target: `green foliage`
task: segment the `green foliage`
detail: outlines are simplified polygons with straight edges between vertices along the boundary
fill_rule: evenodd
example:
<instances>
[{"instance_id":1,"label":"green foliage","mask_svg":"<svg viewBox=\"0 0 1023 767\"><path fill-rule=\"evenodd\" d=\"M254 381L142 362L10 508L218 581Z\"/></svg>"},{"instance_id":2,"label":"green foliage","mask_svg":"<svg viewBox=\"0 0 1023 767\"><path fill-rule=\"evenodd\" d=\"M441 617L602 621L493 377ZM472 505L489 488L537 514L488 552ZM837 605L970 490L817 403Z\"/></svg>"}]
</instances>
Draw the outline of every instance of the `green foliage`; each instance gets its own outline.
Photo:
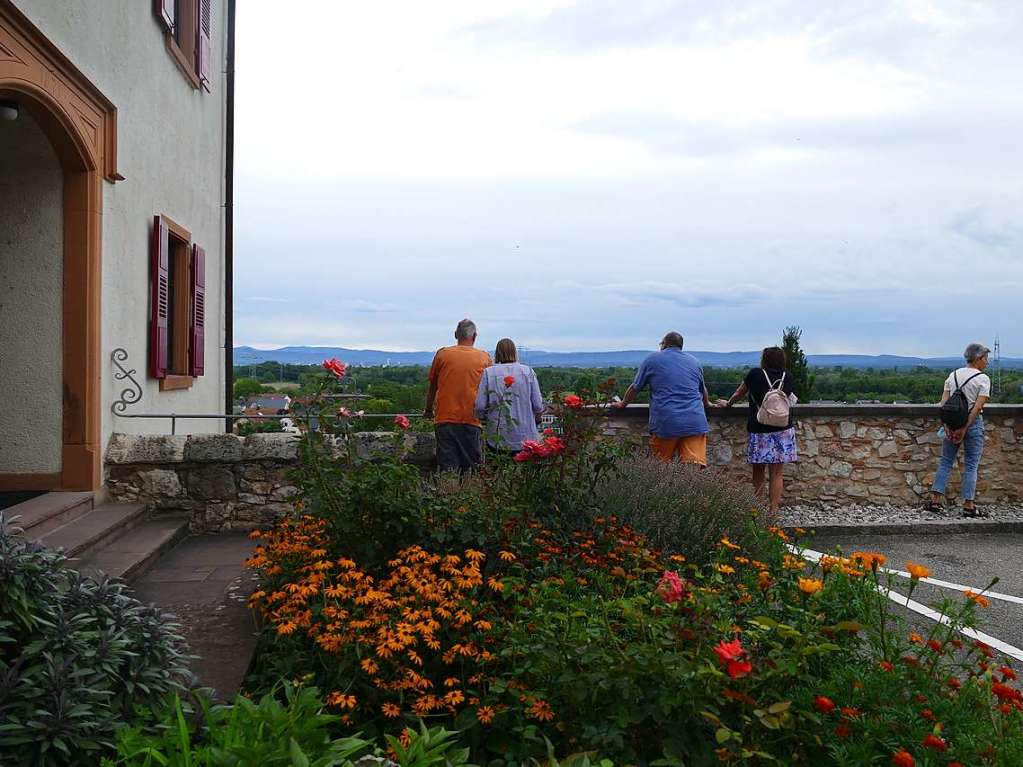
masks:
<instances>
[{"instance_id":1,"label":"green foliage","mask_svg":"<svg viewBox=\"0 0 1023 767\"><path fill-rule=\"evenodd\" d=\"M0 515L0 764L69 765L96 763L100 754L112 747L115 730L125 722L144 721L155 714L151 706L189 680L184 643L175 625L155 608L143 605L129 595L123 584L106 579L85 578L66 568L64 556L22 539Z\"/></svg>"},{"instance_id":2,"label":"green foliage","mask_svg":"<svg viewBox=\"0 0 1023 767\"><path fill-rule=\"evenodd\" d=\"M1017 765L1023 761L1023 694L1006 684L1016 673L981 647L958 646L957 631L977 625L974 605L961 599L934 606L949 620L925 638L910 637L884 591L898 586L878 569L874 554L808 563L781 530L765 527L746 486L735 487L715 472L658 465L596 439L603 390L594 409L555 394L562 434L465 479L422 480L398 459L402 435L394 437L393 451L358 461L333 440L341 435L309 435L303 440L305 514L265 532L250 564L262 571L262 588L252 596L265 622L258 671L247 683L260 693L279 678L311 678L341 715L341 724L373 736L403 733L421 717L460 733L470 759L497 767L541 764L553 753L599 754L614 762L661 767L762 763L833 765L883 764L901 747L913 753L918 764L939 764L922 744L927 735L941 736L951 758L965 764ZM822 693L838 701L838 712L822 710Z\"/></svg>"},{"instance_id":3,"label":"green foliage","mask_svg":"<svg viewBox=\"0 0 1023 767\"><path fill-rule=\"evenodd\" d=\"M703 563L713 556L718 541L724 536L745 546L754 542L749 521L752 513L757 513L761 503L748 484L728 480L720 470L676 463L666 463L641 454L617 461L612 470L596 485L593 503L604 514L615 515L644 535L654 547L686 556L690 562Z\"/></svg>"},{"instance_id":4,"label":"green foliage","mask_svg":"<svg viewBox=\"0 0 1023 767\"><path fill-rule=\"evenodd\" d=\"M810 371L805 354L801 348L800 343L802 331L798 326L789 326L784 329L782 343L782 347L785 352L788 370L794 380L795 392L801 402L808 403L815 397L815 376Z\"/></svg>"},{"instance_id":5,"label":"green foliage","mask_svg":"<svg viewBox=\"0 0 1023 767\"><path fill-rule=\"evenodd\" d=\"M104 761L105 767L354 767L379 767L385 763L379 747L357 735L338 737L333 733L340 718L325 713L318 690L285 682L255 702L239 694L231 705L214 705L201 695L188 702L174 696L166 717L156 726L145 730L135 727L124 729L118 733L117 758ZM418 730L407 730L405 743L392 735L387 738L397 764L404 767L467 767L468 750L457 741L457 733L420 723Z\"/></svg>"},{"instance_id":6,"label":"green foliage","mask_svg":"<svg viewBox=\"0 0 1023 767\"><path fill-rule=\"evenodd\" d=\"M260 382L253 378L237 378L234 383L234 394L235 400L247 400L249 397L270 391L270 387L264 386Z\"/></svg>"},{"instance_id":7,"label":"green foliage","mask_svg":"<svg viewBox=\"0 0 1023 767\"><path fill-rule=\"evenodd\" d=\"M332 767L336 765L351 765L351 757L371 750L371 744L357 737L336 738L330 730L339 718L323 712L322 701L316 689L284 683L261 697L257 703L239 695L230 706L214 705L202 695L185 702L175 695L163 720L151 728L127 727L118 733L117 760L107 762L112 767L244 767L248 765L267 767Z\"/></svg>"},{"instance_id":8,"label":"green foliage","mask_svg":"<svg viewBox=\"0 0 1023 767\"><path fill-rule=\"evenodd\" d=\"M269 419L271 420L248 421L240 421L235 429L235 433L243 437L251 434L260 433L279 433L283 432L283 427L279 419Z\"/></svg>"}]
</instances>

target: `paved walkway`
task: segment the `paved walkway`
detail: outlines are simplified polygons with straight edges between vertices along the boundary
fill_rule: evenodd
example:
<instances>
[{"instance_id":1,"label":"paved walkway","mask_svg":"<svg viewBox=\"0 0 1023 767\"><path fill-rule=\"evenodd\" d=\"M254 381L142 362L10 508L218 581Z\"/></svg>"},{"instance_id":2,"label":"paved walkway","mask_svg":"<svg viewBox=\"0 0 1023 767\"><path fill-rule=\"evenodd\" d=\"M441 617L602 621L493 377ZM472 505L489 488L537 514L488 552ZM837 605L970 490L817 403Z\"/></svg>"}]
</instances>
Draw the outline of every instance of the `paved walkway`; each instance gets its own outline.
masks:
<instances>
[{"instance_id":1,"label":"paved walkway","mask_svg":"<svg viewBox=\"0 0 1023 767\"><path fill-rule=\"evenodd\" d=\"M806 547L824 553L833 553L837 545L846 553L859 550L877 551L886 555L890 569L905 570L906 561L911 560L930 568L933 578L968 587L978 592L986 588L995 575L1000 579L991 591L1023 598L1023 535L1017 534L970 534L885 536L856 534L838 535L823 534L802 541ZM991 598L991 606L977 610L981 621L977 629L1023 650L1023 604ZM945 598L962 599L961 592L921 582L914 591L912 600L931 606ZM895 588L904 595L908 592L909 580L896 579ZM921 616L914 616L914 621L927 620Z\"/></svg>"},{"instance_id":2,"label":"paved walkway","mask_svg":"<svg viewBox=\"0 0 1023 767\"><path fill-rule=\"evenodd\" d=\"M193 654L199 656L192 664L200 685L214 688L221 699L232 698L244 678L255 650L256 634L253 618L247 607L247 599L257 579L256 572L244 569L243 562L255 547L245 532L188 537L161 558L156 566L133 585L139 600L156 604L179 618Z\"/></svg>"}]
</instances>

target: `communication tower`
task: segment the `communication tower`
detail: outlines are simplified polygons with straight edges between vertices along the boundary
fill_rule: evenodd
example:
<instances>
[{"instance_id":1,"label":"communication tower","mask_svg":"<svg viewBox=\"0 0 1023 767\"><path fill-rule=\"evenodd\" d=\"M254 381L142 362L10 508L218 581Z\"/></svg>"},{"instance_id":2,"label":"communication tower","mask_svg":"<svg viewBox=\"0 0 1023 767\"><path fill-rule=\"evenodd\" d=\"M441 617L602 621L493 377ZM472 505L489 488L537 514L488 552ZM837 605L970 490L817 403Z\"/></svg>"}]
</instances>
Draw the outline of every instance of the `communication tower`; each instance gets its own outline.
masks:
<instances>
[{"instance_id":1,"label":"communication tower","mask_svg":"<svg viewBox=\"0 0 1023 767\"><path fill-rule=\"evenodd\" d=\"M1002 392L1002 367L1000 349L1000 338L996 332L993 351L994 355L995 371L994 394L999 397Z\"/></svg>"}]
</instances>

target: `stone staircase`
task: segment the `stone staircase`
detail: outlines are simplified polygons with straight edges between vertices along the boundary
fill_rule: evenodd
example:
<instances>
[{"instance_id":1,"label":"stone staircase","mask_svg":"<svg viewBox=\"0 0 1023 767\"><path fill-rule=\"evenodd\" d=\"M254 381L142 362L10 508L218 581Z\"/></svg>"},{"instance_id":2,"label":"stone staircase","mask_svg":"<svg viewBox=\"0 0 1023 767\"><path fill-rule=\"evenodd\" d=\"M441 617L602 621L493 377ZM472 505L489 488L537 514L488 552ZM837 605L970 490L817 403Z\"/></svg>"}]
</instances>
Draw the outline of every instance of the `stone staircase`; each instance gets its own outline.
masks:
<instances>
[{"instance_id":1,"label":"stone staircase","mask_svg":"<svg viewBox=\"0 0 1023 767\"><path fill-rule=\"evenodd\" d=\"M142 504L107 503L95 505L93 493L79 492L49 492L8 508L3 512L6 519L18 517L13 524L21 528L25 536L49 548L63 549L68 558L68 566L90 575L103 573L130 581L137 579L158 560L160 556L188 534L188 516L171 514L149 515Z\"/></svg>"}]
</instances>

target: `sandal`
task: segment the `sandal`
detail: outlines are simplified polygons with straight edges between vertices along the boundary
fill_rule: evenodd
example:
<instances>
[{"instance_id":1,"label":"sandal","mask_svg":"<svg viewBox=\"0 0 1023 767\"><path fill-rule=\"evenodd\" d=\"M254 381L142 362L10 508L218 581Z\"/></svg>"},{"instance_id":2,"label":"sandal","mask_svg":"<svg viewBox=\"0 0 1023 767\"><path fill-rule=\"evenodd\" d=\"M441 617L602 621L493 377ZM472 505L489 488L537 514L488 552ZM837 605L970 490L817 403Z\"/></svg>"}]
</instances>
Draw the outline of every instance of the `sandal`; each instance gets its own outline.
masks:
<instances>
[{"instance_id":1,"label":"sandal","mask_svg":"<svg viewBox=\"0 0 1023 767\"><path fill-rule=\"evenodd\" d=\"M977 518L988 517L989 513L986 511L981 511L974 505L968 507L964 505L962 508L963 517Z\"/></svg>"},{"instance_id":2,"label":"sandal","mask_svg":"<svg viewBox=\"0 0 1023 767\"><path fill-rule=\"evenodd\" d=\"M923 511L931 513L940 514L944 512L944 509L941 503L937 502L932 499L923 504Z\"/></svg>"}]
</instances>

